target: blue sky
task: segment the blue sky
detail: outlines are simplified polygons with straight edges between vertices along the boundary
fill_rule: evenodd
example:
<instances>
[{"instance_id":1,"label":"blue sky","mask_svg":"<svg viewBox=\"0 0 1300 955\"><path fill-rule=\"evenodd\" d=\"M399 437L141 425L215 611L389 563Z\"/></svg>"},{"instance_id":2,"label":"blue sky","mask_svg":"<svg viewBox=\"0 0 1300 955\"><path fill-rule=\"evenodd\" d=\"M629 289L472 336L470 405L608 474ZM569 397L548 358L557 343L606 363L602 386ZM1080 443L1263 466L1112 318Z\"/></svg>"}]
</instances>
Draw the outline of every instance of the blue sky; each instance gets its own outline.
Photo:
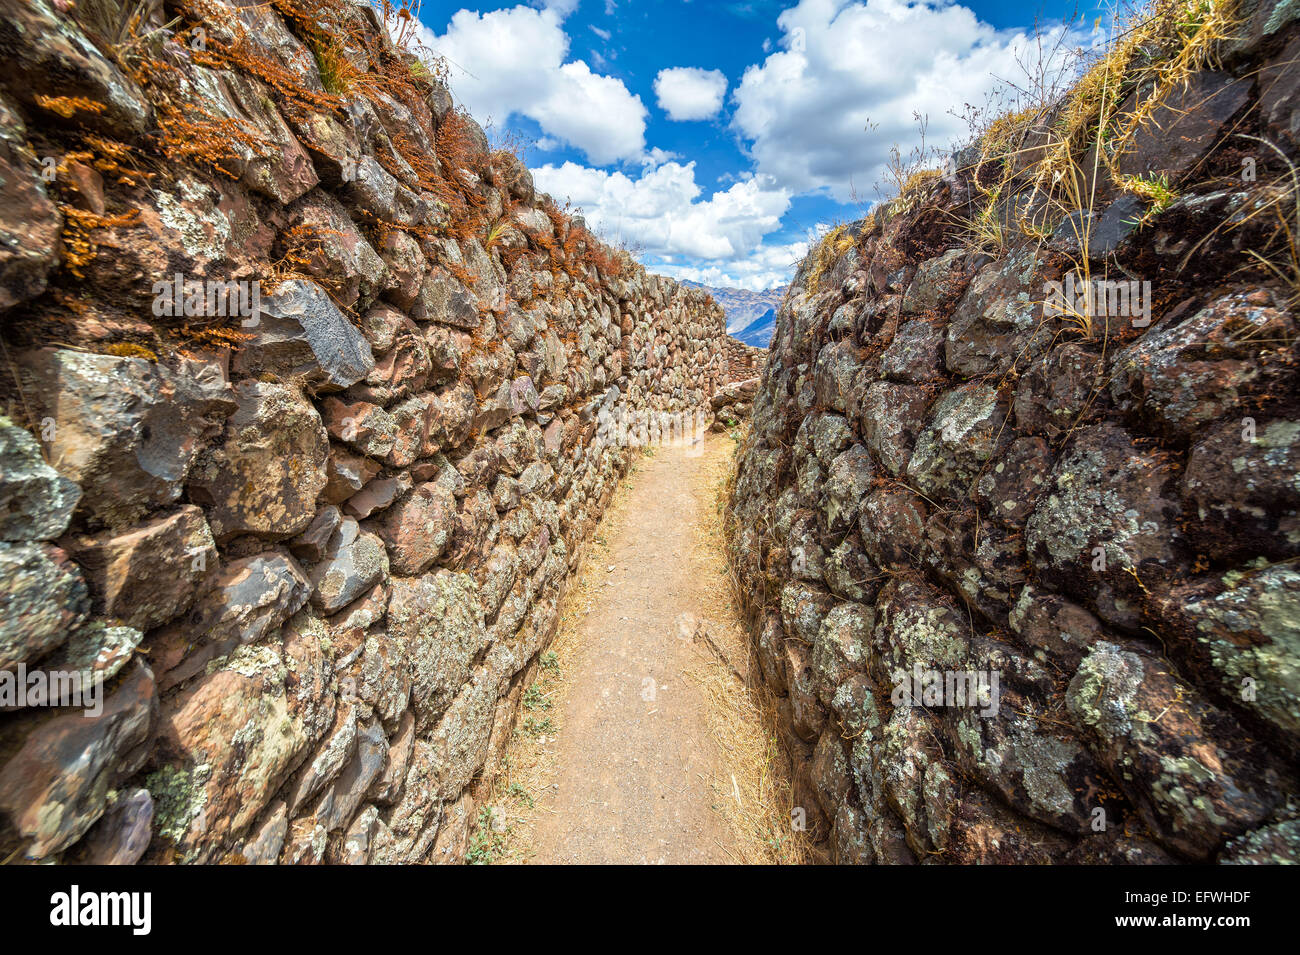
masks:
<instances>
[{"instance_id":1,"label":"blue sky","mask_svg":"<svg viewBox=\"0 0 1300 955\"><path fill-rule=\"evenodd\" d=\"M1032 36L1036 21L1053 51L1087 43L1100 5L1041 0L1033 5L980 0L959 3L898 0L737 0L538 0L534 3L425 1L420 11L423 44L448 60L452 93L500 141L508 135L522 150L540 188L583 209L591 225L607 240L628 245L651 270L713 284L759 289L784 283L819 228L860 217L876 198L891 144L900 143L905 152L918 141L914 111L928 117L928 143L942 147L962 137L967 125L955 115L965 103L982 104L1000 80L1025 83L1025 66L1044 58Z\"/></svg>"}]
</instances>

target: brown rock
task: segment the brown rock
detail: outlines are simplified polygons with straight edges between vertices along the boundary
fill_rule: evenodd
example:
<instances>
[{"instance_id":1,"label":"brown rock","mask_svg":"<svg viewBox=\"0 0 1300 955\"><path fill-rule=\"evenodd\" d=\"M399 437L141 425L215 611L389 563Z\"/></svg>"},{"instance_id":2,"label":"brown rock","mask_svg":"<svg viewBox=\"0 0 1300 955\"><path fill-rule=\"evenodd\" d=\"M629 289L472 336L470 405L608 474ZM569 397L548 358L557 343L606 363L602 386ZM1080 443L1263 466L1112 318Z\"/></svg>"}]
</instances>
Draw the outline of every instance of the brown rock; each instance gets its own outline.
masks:
<instances>
[{"instance_id":1,"label":"brown rock","mask_svg":"<svg viewBox=\"0 0 1300 955\"><path fill-rule=\"evenodd\" d=\"M377 528L387 547L393 573L408 576L421 574L438 559L449 544L455 528L456 503L453 494L436 482L427 482L414 488L412 492L384 513Z\"/></svg>"},{"instance_id":2,"label":"brown rock","mask_svg":"<svg viewBox=\"0 0 1300 955\"><path fill-rule=\"evenodd\" d=\"M206 575L217 568L218 554L202 510L189 504L173 514L161 516L123 533L108 531L95 536L72 537L64 542L73 558L78 562L91 589L94 612L120 620L142 631L157 627L190 608Z\"/></svg>"},{"instance_id":3,"label":"brown rock","mask_svg":"<svg viewBox=\"0 0 1300 955\"><path fill-rule=\"evenodd\" d=\"M57 716L41 724L27 738L21 749L0 770L0 807L8 813L12 825L26 842L25 855L37 860L64 849L85 833L104 811L108 792L133 774L143 762L156 710L154 682L148 667L137 662L103 703L103 711L94 717L78 712Z\"/></svg>"},{"instance_id":4,"label":"brown rock","mask_svg":"<svg viewBox=\"0 0 1300 955\"><path fill-rule=\"evenodd\" d=\"M327 483L321 494L321 500L330 504L341 504L364 487L381 469L381 464L363 456L351 453L337 445L332 445L326 463Z\"/></svg>"},{"instance_id":5,"label":"brown rock","mask_svg":"<svg viewBox=\"0 0 1300 955\"><path fill-rule=\"evenodd\" d=\"M163 704L159 755L160 769L146 780L162 818L159 833L174 842L186 860L203 861L215 857L226 840L239 836L264 808L310 745L324 734L334 719L334 698L327 690L327 666L319 646L324 627L307 617L280 641L242 647L233 653L224 666L206 674Z\"/></svg>"},{"instance_id":6,"label":"brown rock","mask_svg":"<svg viewBox=\"0 0 1300 955\"><path fill-rule=\"evenodd\" d=\"M164 629L151 642L151 658L158 672L160 687L165 690L200 672L210 660L232 652L238 645L255 643L270 635L307 602L311 589L306 576L293 560L281 554L270 552L232 562L208 579L204 592L187 615Z\"/></svg>"},{"instance_id":7,"label":"brown rock","mask_svg":"<svg viewBox=\"0 0 1300 955\"><path fill-rule=\"evenodd\" d=\"M382 459L390 452L396 437L397 425L392 415L377 405L364 401L346 402L330 396L321 404L321 414L327 430L332 437L347 444L359 453Z\"/></svg>"},{"instance_id":8,"label":"brown rock","mask_svg":"<svg viewBox=\"0 0 1300 955\"><path fill-rule=\"evenodd\" d=\"M238 409L227 424L224 445L205 454L194 470L189 485L191 497L206 508L215 539L221 544L244 533L270 540L286 539L306 529L315 514L317 497L327 484L325 464L329 449L328 436L315 408L294 388L248 380L235 387Z\"/></svg>"}]
</instances>

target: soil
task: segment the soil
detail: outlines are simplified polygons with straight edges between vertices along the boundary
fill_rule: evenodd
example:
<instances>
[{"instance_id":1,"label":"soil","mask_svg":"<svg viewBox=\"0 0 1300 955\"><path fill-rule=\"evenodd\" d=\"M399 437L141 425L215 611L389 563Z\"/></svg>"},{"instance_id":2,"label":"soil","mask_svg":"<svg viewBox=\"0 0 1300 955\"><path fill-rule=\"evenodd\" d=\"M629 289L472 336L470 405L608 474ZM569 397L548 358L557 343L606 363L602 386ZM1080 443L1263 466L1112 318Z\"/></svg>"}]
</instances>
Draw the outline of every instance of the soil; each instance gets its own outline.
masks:
<instances>
[{"instance_id":1,"label":"soil","mask_svg":"<svg viewBox=\"0 0 1300 955\"><path fill-rule=\"evenodd\" d=\"M557 649L561 679L545 696L546 703L524 708L511 766L530 791L531 808L515 800L511 807L511 857L532 863L730 863L746 857L721 801L740 798L727 750L717 737L701 666L743 670L743 633L728 595L723 557L700 546L704 528L715 520L716 494L735 445L727 436L711 435L692 446L661 446L641 456L611 506L565 606Z\"/></svg>"}]
</instances>

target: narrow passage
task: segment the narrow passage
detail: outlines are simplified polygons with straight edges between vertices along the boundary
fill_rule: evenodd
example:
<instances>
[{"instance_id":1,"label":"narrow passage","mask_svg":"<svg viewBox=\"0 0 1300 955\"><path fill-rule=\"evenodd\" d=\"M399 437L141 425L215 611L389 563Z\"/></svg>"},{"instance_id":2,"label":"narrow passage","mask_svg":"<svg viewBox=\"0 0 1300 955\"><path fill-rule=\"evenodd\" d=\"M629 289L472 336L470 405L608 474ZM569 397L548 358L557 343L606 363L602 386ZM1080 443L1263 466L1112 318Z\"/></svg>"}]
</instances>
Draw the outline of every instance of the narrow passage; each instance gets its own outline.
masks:
<instances>
[{"instance_id":1,"label":"narrow passage","mask_svg":"<svg viewBox=\"0 0 1300 955\"><path fill-rule=\"evenodd\" d=\"M768 860L764 829L779 825L779 802L789 796L770 764L780 760L764 731L755 699L732 671L747 672L747 645L728 590L717 497L735 446L728 436L711 434L695 448L662 446L640 456L605 517L563 610L554 679L542 678L526 702L498 800L509 821L510 858L533 863L717 863Z\"/></svg>"}]
</instances>

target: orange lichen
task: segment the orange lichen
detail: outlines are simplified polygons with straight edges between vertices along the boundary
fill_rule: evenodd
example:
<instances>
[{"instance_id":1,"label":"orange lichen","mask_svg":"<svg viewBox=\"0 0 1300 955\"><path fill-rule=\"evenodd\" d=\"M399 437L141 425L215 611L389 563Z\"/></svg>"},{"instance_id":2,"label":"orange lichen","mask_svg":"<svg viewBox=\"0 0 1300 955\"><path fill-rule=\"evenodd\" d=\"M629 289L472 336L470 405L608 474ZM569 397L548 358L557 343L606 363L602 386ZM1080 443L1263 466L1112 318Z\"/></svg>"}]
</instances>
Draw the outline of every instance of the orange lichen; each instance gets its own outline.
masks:
<instances>
[{"instance_id":1,"label":"orange lichen","mask_svg":"<svg viewBox=\"0 0 1300 955\"><path fill-rule=\"evenodd\" d=\"M106 108L105 104L82 97L53 97L38 93L34 98L37 105L66 119L71 119L78 113L88 113L94 115L102 113Z\"/></svg>"},{"instance_id":2,"label":"orange lichen","mask_svg":"<svg viewBox=\"0 0 1300 955\"><path fill-rule=\"evenodd\" d=\"M133 209L118 215L100 215L68 205L60 206L64 219L64 223L61 238L64 249L64 262L70 272L79 279L85 278L82 268L93 261L101 247L115 248L117 244L95 235L95 230L131 226L138 216L138 210Z\"/></svg>"}]
</instances>

